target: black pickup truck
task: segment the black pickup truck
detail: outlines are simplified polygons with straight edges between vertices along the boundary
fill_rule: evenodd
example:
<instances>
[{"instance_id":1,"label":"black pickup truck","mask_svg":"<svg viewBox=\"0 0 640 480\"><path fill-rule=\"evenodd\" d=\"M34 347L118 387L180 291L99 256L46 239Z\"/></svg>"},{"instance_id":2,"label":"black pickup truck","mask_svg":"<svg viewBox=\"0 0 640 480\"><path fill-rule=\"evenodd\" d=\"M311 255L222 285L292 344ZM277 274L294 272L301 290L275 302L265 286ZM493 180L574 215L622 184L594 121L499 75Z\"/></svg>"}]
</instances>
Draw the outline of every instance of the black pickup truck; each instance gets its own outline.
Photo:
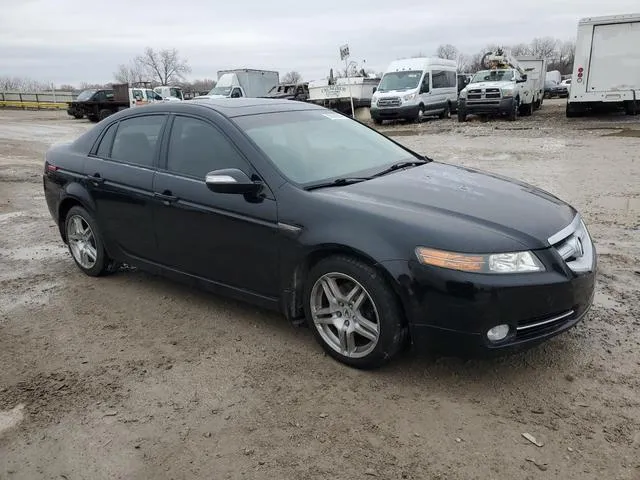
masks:
<instances>
[{"instance_id":1,"label":"black pickup truck","mask_svg":"<svg viewBox=\"0 0 640 480\"><path fill-rule=\"evenodd\" d=\"M90 121L97 122L118 111L130 107L128 88L127 84L120 85L113 85L113 88L97 89L90 89L82 91L74 101L68 103L67 113L77 119L80 119L86 116Z\"/></svg>"}]
</instances>

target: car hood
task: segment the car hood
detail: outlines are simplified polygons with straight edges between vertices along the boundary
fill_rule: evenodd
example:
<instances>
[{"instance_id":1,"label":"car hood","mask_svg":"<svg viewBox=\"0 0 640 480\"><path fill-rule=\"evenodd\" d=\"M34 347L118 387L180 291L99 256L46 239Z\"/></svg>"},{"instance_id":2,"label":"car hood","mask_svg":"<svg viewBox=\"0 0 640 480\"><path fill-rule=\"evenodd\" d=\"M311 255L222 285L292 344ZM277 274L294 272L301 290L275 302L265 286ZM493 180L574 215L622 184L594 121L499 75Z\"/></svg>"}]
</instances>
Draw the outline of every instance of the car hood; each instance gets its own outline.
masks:
<instances>
[{"instance_id":1,"label":"car hood","mask_svg":"<svg viewBox=\"0 0 640 480\"><path fill-rule=\"evenodd\" d=\"M466 168L436 162L396 172L371 180L343 187L323 189L316 191L369 214L384 215L392 222L401 221L413 231L417 225L427 238L430 231L437 232L442 245L427 245L435 248L452 249L459 251L490 253L528 249L537 249L549 247L548 238L570 224L577 212L572 207L549 193L530 185L500 176Z\"/></svg>"}]
</instances>

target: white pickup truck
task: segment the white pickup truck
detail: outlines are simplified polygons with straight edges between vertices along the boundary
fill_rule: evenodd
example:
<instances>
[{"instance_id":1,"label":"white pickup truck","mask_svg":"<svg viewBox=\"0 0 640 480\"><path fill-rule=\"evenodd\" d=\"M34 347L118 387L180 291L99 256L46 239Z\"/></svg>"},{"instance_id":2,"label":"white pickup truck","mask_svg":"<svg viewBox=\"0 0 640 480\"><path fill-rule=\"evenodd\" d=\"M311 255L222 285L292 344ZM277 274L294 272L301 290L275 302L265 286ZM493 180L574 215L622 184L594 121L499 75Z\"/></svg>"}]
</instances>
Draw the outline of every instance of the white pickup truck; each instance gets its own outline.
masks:
<instances>
[{"instance_id":1,"label":"white pickup truck","mask_svg":"<svg viewBox=\"0 0 640 480\"><path fill-rule=\"evenodd\" d=\"M520 114L527 116L532 114L533 108L533 94L531 86L527 82L527 76L520 73L517 69L512 68L484 70L475 73L470 82L460 93L458 103L458 122L465 122L469 114L504 115L514 122Z\"/></svg>"}]
</instances>

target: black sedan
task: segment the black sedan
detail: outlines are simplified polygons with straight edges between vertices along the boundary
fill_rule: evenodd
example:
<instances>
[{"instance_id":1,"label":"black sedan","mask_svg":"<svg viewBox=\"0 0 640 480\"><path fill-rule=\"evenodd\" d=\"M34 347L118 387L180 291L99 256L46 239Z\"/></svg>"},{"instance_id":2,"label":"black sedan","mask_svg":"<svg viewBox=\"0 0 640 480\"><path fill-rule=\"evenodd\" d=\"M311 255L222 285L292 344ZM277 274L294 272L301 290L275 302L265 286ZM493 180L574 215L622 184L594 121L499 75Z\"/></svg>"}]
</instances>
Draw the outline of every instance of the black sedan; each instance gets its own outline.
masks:
<instances>
[{"instance_id":1,"label":"black sedan","mask_svg":"<svg viewBox=\"0 0 640 480\"><path fill-rule=\"evenodd\" d=\"M536 344L570 328L583 318L593 301L596 253L586 227L576 209L543 190L499 176L437 162L416 153L356 121L320 107L293 101L257 99L224 99L169 103L128 109L105 119L72 143L54 147L45 154L44 187L48 207L79 269L94 277L115 271L121 262L284 312L290 320L305 318L318 341L331 356L359 368L377 367L392 358L408 340L419 349L444 346L467 352L501 352Z\"/></svg>"}]
</instances>

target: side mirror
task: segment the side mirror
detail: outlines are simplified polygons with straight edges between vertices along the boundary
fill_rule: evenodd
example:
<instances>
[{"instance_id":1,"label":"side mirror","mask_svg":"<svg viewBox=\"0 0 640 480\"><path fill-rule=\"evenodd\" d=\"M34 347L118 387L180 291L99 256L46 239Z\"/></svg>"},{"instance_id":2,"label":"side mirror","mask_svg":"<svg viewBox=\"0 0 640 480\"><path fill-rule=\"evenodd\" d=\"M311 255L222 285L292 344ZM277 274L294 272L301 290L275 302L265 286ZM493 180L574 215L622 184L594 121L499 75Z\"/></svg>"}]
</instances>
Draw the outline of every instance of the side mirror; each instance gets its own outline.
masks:
<instances>
[{"instance_id":1,"label":"side mirror","mask_svg":"<svg viewBox=\"0 0 640 480\"><path fill-rule=\"evenodd\" d=\"M377 90L377 87L373 87L372 93L373 92L374 94Z\"/></svg>"},{"instance_id":2,"label":"side mirror","mask_svg":"<svg viewBox=\"0 0 640 480\"><path fill-rule=\"evenodd\" d=\"M207 187L212 191L217 193L238 194L256 194L262 189L262 183L252 181L246 173L238 169L231 168L217 170L207 173L205 180Z\"/></svg>"}]
</instances>

